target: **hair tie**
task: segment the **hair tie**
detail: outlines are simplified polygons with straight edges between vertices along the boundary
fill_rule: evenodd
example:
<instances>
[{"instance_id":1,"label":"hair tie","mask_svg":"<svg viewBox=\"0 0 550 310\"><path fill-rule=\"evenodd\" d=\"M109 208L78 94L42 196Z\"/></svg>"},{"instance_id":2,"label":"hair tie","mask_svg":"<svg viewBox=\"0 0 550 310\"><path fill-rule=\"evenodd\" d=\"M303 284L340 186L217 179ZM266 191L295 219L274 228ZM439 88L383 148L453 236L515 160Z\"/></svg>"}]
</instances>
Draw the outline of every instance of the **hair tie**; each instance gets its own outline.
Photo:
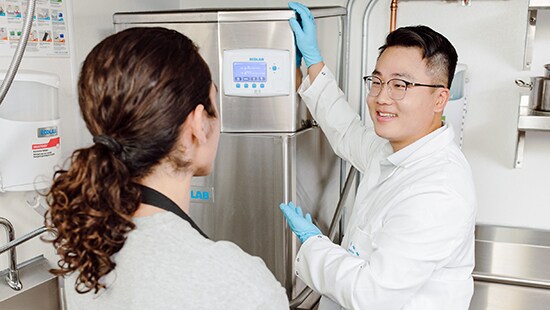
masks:
<instances>
[{"instance_id":1,"label":"hair tie","mask_svg":"<svg viewBox=\"0 0 550 310\"><path fill-rule=\"evenodd\" d=\"M93 136L93 142L96 144L100 144L105 146L110 151L115 155L119 155L122 151L122 145L112 137L103 135L98 135L100 136Z\"/></svg>"}]
</instances>

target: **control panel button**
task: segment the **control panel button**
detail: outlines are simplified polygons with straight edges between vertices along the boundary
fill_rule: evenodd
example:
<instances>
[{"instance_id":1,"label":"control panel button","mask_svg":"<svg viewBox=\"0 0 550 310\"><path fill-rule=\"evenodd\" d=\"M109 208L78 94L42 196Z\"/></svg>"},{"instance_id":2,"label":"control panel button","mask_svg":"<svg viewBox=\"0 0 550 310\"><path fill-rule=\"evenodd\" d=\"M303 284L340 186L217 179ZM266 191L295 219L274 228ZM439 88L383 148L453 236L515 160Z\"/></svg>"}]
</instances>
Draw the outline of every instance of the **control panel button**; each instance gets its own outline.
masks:
<instances>
[{"instance_id":1,"label":"control panel button","mask_svg":"<svg viewBox=\"0 0 550 310\"><path fill-rule=\"evenodd\" d=\"M262 83L261 85L260 83L260 88L264 88L265 86L266 85Z\"/></svg>"},{"instance_id":2,"label":"control panel button","mask_svg":"<svg viewBox=\"0 0 550 310\"><path fill-rule=\"evenodd\" d=\"M248 88L249 86L249 84L245 83L244 86L244 88Z\"/></svg>"},{"instance_id":3,"label":"control panel button","mask_svg":"<svg viewBox=\"0 0 550 310\"><path fill-rule=\"evenodd\" d=\"M236 85L236 88L240 88L241 86L240 82L239 84L238 82Z\"/></svg>"}]
</instances>

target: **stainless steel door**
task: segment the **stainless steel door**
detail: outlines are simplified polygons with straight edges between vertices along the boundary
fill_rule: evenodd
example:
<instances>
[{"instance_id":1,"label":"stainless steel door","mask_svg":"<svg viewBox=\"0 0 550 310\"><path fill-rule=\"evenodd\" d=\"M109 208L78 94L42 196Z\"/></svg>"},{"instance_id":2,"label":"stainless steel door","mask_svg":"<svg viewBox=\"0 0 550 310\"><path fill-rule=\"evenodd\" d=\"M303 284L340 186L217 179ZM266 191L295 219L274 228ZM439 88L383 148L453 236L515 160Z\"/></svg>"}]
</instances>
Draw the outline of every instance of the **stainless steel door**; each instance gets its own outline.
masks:
<instances>
[{"instance_id":1,"label":"stainless steel door","mask_svg":"<svg viewBox=\"0 0 550 310\"><path fill-rule=\"evenodd\" d=\"M279 207L282 202L294 201L319 220L319 226L327 232L331 217L338 200L339 172L338 160L318 127L292 134L222 134L214 173L215 205L195 205L191 210L191 217L200 219L198 223L210 237L216 240L220 239L233 241L250 254L261 257L269 268L288 291L289 295L296 293L293 261L297 248L297 241L288 228ZM206 212L212 216L207 218L198 214Z\"/></svg>"}]
</instances>

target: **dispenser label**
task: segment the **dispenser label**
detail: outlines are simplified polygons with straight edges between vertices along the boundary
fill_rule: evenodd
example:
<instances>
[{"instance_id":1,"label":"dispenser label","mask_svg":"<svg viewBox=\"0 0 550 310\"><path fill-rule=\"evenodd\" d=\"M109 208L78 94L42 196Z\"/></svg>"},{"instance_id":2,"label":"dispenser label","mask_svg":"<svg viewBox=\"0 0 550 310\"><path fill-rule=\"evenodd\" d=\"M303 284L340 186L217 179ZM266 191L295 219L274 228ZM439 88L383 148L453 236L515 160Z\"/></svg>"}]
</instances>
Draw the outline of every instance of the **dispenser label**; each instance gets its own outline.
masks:
<instances>
[{"instance_id":1,"label":"dispenser label","mask_svg":"<svg viewBox=\"0 0 550 310\"><path fill-rule=\"evenodd\" d=\"M46 127L39 127L36 129L37 135L38 140L36 140L31 143L32 153L32 158L34 159L50 157L56 156L59 152L60 144L60 139L58 130L58 126L48 126ZM46 140L47 137L51 137L50 139Z\"/></svg>"},{"instance_id":2,"label":"dispenser label","mask_svg":"<svg viewBox=\"0 0 550 310\"><path fill-rule=\"evenodd\" d=\"M57 151L56 149L59 148L60 144L60 137L50 139L47 143L32 144L33 156L33 158L40 158L54 156L56 155Z\"/></svg>"},{"instance_id":3,"label":"dispenser label","mask_svg":"<svg viewBox=\"0 0 550 310\"><path fill-rule=\"evenodd\" d=\"M57 136L58 133L57 126L53 126L49 127L37 128L37 137L41 138L42 137L46 137Z\"/></svg>"}]
</instances>

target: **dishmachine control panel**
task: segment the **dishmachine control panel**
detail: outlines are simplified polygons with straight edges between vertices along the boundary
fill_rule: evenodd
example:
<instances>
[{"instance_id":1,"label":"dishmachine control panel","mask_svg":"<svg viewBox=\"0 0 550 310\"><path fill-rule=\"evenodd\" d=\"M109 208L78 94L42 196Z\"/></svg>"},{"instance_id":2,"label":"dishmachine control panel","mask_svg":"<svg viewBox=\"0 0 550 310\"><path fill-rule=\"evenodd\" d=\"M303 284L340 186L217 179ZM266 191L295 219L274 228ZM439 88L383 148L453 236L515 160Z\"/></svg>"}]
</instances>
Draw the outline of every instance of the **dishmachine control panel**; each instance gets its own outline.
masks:
<instances>
[{"instance_id":1,"label":"dishmachine control panel","mask_svg":"<svg viewBox=\"0 0 550 310\"><path fill-rule=\"evenodd\" d=\"M290 53L288 50L266 49L234 49L232 50L224 50L223 55L223 91L226 96L261 97L284 96L289 95L291 86L290 61Z\"/></svg>"}]
</instances>

